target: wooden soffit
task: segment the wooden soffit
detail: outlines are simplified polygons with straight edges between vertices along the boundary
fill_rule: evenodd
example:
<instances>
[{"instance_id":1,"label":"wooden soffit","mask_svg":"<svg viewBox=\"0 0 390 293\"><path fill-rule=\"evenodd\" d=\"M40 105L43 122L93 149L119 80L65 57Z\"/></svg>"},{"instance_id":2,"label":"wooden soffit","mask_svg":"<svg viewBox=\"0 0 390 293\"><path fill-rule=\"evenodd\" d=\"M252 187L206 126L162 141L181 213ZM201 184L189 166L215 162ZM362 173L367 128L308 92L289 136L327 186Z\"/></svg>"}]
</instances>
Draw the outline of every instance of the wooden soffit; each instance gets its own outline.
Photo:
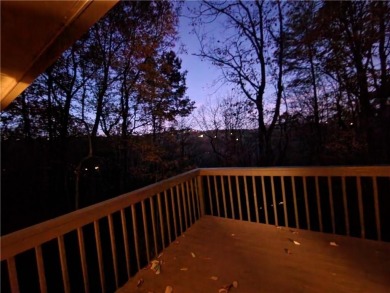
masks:
<instances>
[{"instance_id":1,"label":"wooden soffit","mask_svg":"<svg viewBox=\"0 0 390 293\"><path fill-rule=\"evenodd\" d=\"M1 109L5 108L19 95L67 49L116 4L119 0L105 1L94 0L88 1L83 0L73 1L2 1L0 2L1 16L1 58L0 62L1 72L0 90L1 94Z\"/></svg>"}]
</instances>

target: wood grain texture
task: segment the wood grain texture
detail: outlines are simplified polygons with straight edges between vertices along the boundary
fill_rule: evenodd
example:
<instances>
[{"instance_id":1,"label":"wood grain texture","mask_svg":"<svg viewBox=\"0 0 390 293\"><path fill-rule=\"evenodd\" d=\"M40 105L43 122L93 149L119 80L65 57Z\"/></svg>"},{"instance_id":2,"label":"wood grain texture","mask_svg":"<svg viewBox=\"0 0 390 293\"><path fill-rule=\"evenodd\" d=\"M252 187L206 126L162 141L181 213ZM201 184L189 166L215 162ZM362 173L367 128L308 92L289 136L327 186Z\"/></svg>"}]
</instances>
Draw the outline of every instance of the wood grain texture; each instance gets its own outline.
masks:
<instances>
[{"instance_id":1,"label":"wood grain texture","mask_svg":"<svg viewBox=\"0 0 390 293\"><path fill-rule=\"evenodd\" d=\"M184 237L179 237L179 243L173 243L165 249L162 258L161 274L156 276L152 270L142 270L116 293L137 292L163 292L167 286L172 286L175 292L216 292L225 285L238 281L238 289L233 288L231 292L370 292L383 293L390 291L390 243L369 240L302 230L294 230L262 224L208 216L204 216L187 231ZM137 282L142 277L144 281L143 286L136 288ZM298 241L301 245L295 245L292 240ZM333 240L338 246L329 245ZM191 256L192 251L196 257ZM216 276L218 280L211 279Z\"/></svg>"}]
</instances>

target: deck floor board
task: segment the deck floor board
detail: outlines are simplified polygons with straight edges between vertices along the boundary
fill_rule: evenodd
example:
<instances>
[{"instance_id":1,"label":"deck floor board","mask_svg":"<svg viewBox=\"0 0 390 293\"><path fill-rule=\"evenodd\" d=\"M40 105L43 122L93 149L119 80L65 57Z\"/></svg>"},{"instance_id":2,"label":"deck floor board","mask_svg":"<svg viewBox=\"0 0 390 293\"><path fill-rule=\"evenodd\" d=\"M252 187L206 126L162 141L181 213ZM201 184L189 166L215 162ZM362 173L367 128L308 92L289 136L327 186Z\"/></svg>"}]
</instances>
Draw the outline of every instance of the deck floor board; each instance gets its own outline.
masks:
<instances>
[{"instance_id":1,"label":"deck floor board","mask_svg":"<svg viewBox=\"0 0 390 293\"><path fill-rule=\"evenodd\" d=\"M161 274L157 275L150 269L140 271L116 292L164 292L168 285L173 287L173 292L181 293L202 292L216 292L225 285L238 281L238 288L231 288L230 293L238 292L253 293L264 292L390 292L390 243L316 232L234 220L208 216L204 216L168 247L163 252L160 258L162 261ZM137 281L142 278L145 282L137 289ZM329 245L333 240L338 246ZM293 240L298 241L300 245L293 244ZM215 281L210 277L219 277Z\"/></svg>"}]
</instances>

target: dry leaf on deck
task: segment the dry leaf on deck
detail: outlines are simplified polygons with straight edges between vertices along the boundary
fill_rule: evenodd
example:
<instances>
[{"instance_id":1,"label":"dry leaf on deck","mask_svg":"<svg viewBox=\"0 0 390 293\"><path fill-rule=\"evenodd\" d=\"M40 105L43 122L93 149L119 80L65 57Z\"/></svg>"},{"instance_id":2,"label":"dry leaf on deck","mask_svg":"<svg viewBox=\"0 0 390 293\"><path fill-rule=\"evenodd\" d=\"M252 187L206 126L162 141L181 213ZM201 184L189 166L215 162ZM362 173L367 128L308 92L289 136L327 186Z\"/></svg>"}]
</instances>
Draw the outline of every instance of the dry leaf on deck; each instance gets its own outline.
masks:
<instances>
[{"instance_id":1,"label":"dry leaf on deck","mask_svg":"<svg viewBox=\"0 0 390 293\"><path fill-rule=\"evenodd\" d=\"M141 285L142 287L143 282L144 284L144 279L142 278L140 278L137 283L137 287L138 289Z\"/></svg>"},{"instance_id":2,"label":"dry leaf on deck","mask_svg":"<svg viewBox=\"0 0 390 293\"><path fill-rule=\"evenodd\" d=\"M287 239L292 242L296 245L301 245L301 243L297 241L290 238Z\"/></svg>"},{"instance_id":3,"label":"dry leaf on deck","mask_svg":"<svg viewBox=\"0 0 390 293\"><path fill-rule=\"evenodd\" d=\"M338 246L338 244L337 243L332 241L331 243L330 241L330 245L333 246Z\"/></svg>"}]
</instances>

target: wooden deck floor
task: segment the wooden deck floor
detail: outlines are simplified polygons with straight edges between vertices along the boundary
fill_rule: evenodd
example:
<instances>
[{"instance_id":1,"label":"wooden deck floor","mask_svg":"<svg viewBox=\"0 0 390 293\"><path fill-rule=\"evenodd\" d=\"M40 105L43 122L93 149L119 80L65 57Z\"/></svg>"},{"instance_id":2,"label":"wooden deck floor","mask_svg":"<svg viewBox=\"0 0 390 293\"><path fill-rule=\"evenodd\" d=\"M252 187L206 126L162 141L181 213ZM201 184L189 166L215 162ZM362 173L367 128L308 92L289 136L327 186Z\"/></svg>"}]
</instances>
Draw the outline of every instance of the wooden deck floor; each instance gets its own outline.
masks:
<instances>
[{"instance_id":1,"label":"wooden deck floor","mask_svg":"<svg viewBox=\"0 0 390 293\"><path fill-rule=\"evenodd\" d=\"M158 276L150 269L142 270L117 292L165 292L166 286L171 286L174 292L180 293L203 292L217 292L225 285L230 285L234 280L238 282L238 288L231 288L230 293L238 292L253 293L264 292L390 292L390 243L373 241L308 231L291 229L208 216L204 216L166 249L160 257L162 262L161 272ZM137 289L137 283L142 278L144 283ZM334 242L339 246L332 246L329 242ZM296 240L300 245L294 244Z\"/></svg>"}]
</instances>

